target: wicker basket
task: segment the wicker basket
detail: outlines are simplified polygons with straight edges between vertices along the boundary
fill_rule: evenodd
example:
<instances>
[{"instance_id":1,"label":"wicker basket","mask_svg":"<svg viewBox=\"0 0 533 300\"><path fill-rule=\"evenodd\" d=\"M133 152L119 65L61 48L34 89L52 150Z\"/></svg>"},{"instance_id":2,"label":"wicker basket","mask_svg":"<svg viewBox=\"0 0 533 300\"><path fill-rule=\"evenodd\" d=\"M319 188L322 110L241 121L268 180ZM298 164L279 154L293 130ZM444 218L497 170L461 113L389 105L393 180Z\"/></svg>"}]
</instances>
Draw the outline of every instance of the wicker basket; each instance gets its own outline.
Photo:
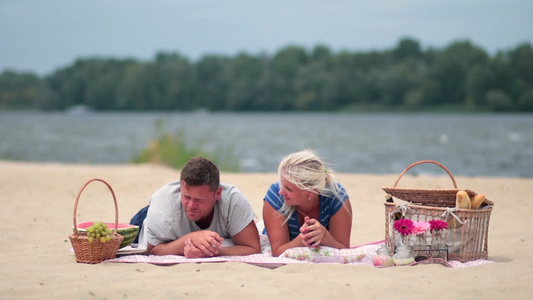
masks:
<instances>
[{"instance_id":1,"label":"wicker basket","mask_svg":"<svg viewBox=\"0 0 533 300\"><path fill-rule=\"evenodd\" d=\"M408 218L414 221L428 221L436 219L446 221L453 217L464 223L460 228L444 230L444 239L446 246L442 251L445 255L438 256L447 260L457 260L463 262L479 259L488 259L488 232L490 217L494 203L486 198L479 209L456 209L456 195L458 191L465 190L471 197L477 194L469 189L458 189L455 179L448 169L436 161L426 160L413 163L400 174L393 187L384 187L383 190L396 199L406 201L402 203L385 201L385 239L387 245L392 252L401 238L397 232L391 227L397 218ZM438 165L448 173L454 185L454 189L423 189L401 188L396 187L400 179L408 170L417 165L425 163L432 163ZM429 248L414 254L431 257ZM435 236L426 234L423 238L429 245Z\"/></svg>"},{"instance_id":2,"label":"wicker basket","mask_svg":"<svg viewBox=\"0 0 533 300\"><path fill-rule=\"evenodd\" d=\"M114 258L124 237L117 233L118 219L118 206L115 194L110 185L106 181L96 178L90 180L83 185L78 194L75 201L73 217L74 231L69 237L74 250L77 262L80 263L96 264L108 259ZM109 189L113 197L115 209L115 225L114 232L110 235L111 239L105 243L96 240L91 243L88 238L87 233L83 233L78 232L77 227L76 216L78 203L82 192L89 183L94 181L99 181L105 184Z\"/></svg>"}]
</instances>

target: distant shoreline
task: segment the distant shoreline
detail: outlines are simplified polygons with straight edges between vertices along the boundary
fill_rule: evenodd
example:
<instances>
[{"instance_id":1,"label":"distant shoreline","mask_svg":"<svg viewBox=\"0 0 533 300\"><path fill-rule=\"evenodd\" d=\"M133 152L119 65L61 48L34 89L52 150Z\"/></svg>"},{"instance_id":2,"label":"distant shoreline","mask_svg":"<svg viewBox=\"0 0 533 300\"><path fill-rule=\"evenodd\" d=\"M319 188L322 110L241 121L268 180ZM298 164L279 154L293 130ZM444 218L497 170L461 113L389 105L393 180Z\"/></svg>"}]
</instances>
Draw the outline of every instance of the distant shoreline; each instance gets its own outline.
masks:
<instances>
[{"instance_id":1,"label":"distant shoreline","mask_svg":"<svg viewBox=\"0 0 533 300\"><path fill-rule=\"evenodd\" d=\"M135 114L139 113L154 114L195 114L199 113L212 114L390 114L453 114L490 115L531 115L533 112L515 111L493 111L486 109L472 109L464 107L454 107L452 108L427 108L423 109L383 108L376 109L368 108L349 109L339 110L324 110L318 111L312 110L300 111L296 110L290 111L255 110L249 111L205 110L200 111L196 110L98 110L90 108L82 111L88 114L125 113L130 113ZM18 108L0 108L0 113L7 113L11 112L24 113L52 113L59 114L68 113L69 109L51 110Z\"/></svg>"},{"instance_id":2,"label":"distant shoreline","mask_svg":"<svg viewBox=\"0 0 533 300\"><path fill-rule=\"evenodd\" d=\"M47 166L52 167L56 166L63 167L82 167L93 168L134 167L164 168L176 172L181 171L164 165L149 163L94 163L72 162L40 161L32 161L12 160L0 159L0 163L39 167L40 166ZM533 177L509 176L501 176L479 175L470 176L466 175L453 175L457 178L468 178L473 179L477 178L506 179L533 179ZM346 175L367 176L399 176L399 174L391 173L380 173L364 172L360 173L354 172L336 172L337 176L341 177ZM431 178L440 178L442 177L449 178L448 174L432 174L428 173L418 174L405 173L404 177L420 178L424 177ZM278 174L275 172L261 172L253 171L249 172L237 171L238 172L221 171L222 174L252 175L257 174L267 175Z\"/></svg>"}]
</instances>

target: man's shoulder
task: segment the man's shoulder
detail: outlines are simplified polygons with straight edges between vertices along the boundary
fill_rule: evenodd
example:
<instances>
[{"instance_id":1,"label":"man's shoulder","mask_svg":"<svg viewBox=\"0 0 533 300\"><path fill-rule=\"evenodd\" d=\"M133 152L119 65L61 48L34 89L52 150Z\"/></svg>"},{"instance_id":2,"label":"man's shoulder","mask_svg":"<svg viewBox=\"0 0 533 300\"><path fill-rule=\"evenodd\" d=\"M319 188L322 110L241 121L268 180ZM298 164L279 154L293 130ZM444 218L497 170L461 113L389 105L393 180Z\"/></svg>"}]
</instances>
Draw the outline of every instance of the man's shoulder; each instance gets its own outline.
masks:
<instances>
[{"instance_id":1,"label":"man's shoulder","mask_svg":"<svg viewBox=\"0 0 533 300\"><path fill-rule=\"evenodd\" d=\"M221 183L222 190L222 194L221 198L217 201L218 205L218 209L222 217L221 218L232 224L236 222L236 223L243 222L247 224L254 216L253 208L244 194L234 185Z\"/></svg>"},{"instance_id":2,"label":"man's shoulder","mask_svg":"<svg viewBox=\"0 0 533 300\"><path fill-rule=\"evenodd\" d=\"M221 183L220 185L222 189L222 195L220 199L222 206L229 206L240 205L243 203L247 203L248 201L244 194L242 192L237 186L225 183Z\"/></svg>"},{"instance_id":3,"label":"man's shoulder","mask_svg":"<svg viewBox=\"0 0 533 300\"><path fill-rule=\"evenodd\" d=\"M240 193L240 191L237 186L231 184L225 183L220 183L220 187L221 187L223 192L230 193Z\"/></svg>"},{"instance_id":4,"label":"man's shoulder","mask_svg":"<svg viewBox=\"0 0 533 300\"><path fill-rule=\"evenodd\" d=\"M237 198L241 196L244 197L244 195L237 186L230 184L224 183L220 183L220 187L222 188L222 195L221 199L224 200L228 199L229 200L235 197L237 197Z\"/></svg>"},{"instance_id":5,"label":"man's shoulder","mask_svg":"<svg viewBox=\"0 0 533 300\"><path fill-rule=\"evenodd\" d=\"M154 194L160 193L164 193L171 192L179 191L181 186L180 183L180 181L172 181L160 187Z\"/></svg>"},{"instance_id":6,"label":"man's shoulder","mask_svg":"<svg viewBox=\"0 0 533 300\"><path fill-rule=\"evenodd\" d=\"M180 193L181 189L180 182L178 181L174 181L166 184L161 187L152 194L151 199L151 205L155 204L158 202L174 199L173 195L178 194Z\"/></svg>"}]
</instances>

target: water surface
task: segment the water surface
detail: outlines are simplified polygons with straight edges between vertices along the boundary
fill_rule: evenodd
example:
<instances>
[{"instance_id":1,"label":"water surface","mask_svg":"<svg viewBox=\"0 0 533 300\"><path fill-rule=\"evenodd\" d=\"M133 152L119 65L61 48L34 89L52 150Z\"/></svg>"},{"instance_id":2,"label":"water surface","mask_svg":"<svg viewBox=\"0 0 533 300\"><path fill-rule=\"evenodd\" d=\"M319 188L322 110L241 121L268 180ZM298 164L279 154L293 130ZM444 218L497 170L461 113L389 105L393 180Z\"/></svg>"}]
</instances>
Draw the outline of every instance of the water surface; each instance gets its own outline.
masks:
<instances>
[{"instance_id":1,"label":"water surface","mask_svg":"<svg viewBox=\"0 0 533 300\"><path fill-rule=\"evenodd\" d=\"M443 164L455 175L533 177L533 114L406 114L383 113L361 114L307 113L103 113L78 114L31 112L0 112L0 159L51 162L84 163L127 163L157 135L156 122L162 123L164 130L173 133L183 131L187 143L193 146L200 145L209 152L219 148L232 149L240 164L242 172L275 172L282 157L288 153L306 148L313 148L338 171L356 173L399 173L413 162L429 159L438 161ZM409 172L417 173L444 174L438 167L422 165Z\"/></svg>"}]
</instances>

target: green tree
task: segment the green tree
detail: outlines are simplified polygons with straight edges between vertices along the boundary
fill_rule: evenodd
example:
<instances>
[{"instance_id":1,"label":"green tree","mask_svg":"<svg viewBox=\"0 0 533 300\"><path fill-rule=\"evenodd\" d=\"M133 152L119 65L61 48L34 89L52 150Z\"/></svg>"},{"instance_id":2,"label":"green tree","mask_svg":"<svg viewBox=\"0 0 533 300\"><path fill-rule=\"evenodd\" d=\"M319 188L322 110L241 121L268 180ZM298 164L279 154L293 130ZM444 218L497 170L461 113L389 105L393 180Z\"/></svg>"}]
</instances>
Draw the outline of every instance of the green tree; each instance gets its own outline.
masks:
<instances>
[{"instance_id":1,"label":"green tree","mask_svg":"<svg viewBox=\"0 0 533 300\"><path fill-rule=\"evenodd\" d=\"M392 55L395 61L404 61L408 59L415 59L417 60L421 57L422 53L419 42L411 38L404 38L400 40L400 41L397 47L392 51Z\"/></svg>"},{"instance_id":2,"label":"green tree","mask_svg":"<svg viewBox=\"0 0 533 300\"><path fill-rule=\"evenodd\" d=\"M455 42L449 46L441 53L437 53L435 64L429 65L427 75L422 83L422 90L427 102L432 105L461 104L466 103L467 95L466 84L469 70L474 67L488 63L488 56L484 50L473 45L468 41L462 41L460 42Z\"/></svg>"},{"instance_id":3,"label":"green tree","mask_svg":"<svg viewBox=\"0 0 533 300\"><path fill-rule=\"evenodd\" d=\"M63 109L75 105L84 104L92 107L98 110L117 109L116 101L118 97L117 89L129 66L137 63L132 60L123 60L91 58L87 59L79 59L71 66L57 71L45 79L53 95L52 104L47 106L56 109Z\"/></svg>"},{"instance_id":4,"label":"green tree","mask_svg":"<svg viewBox=\"0 0 533 300\"><path fill-rule=\"evenodd\" d=\"M270 77L270 83L269 87L272 91L273 96L269 101L266 108L270 110L293 110L295 107L295 100L297 96L297 81L301 71L308 62L308 56L304 48L295 46L291 46L283 49L276 53L271 62Z\"/></svg>"},{"instance_id":5,"label":"green tree","mask_svg":"<svg viewBox=\"0 0 533 300\"><path fill-rule=\"evenodd\" d=\"M510 52L510 69L515 77L514 95L517 99L517 106L520 111L533 111L533 50L531 44L522 44Z\"/></svg>"},{"instance_id":6,"label":"green tree","mask_svg":"<svg viewBox=\"0 0 533 300\"><path fill-rule=\"evenodd\" d=\"M206 55L194 63L178 53L157 53L152 61L141 62L129 59L83 58L40 79L36 74L6 71L0 75L0 108L64 109L77 104L89 105L98 110L192 110L196 109L250 111L254 110L289 111L364 109L407 109L446 108L521 111L533 111L533 49L528 42L508 51L501 51L492 57L469 41L455 41L443 49L421 49L419 41L404 37L391 50L358 52L341 51L336 54L324 45L317 45L309 51L299 46L286 46L272 55L240 53L233 57Z\"/></svg>"},{"instance_id":7,"label":"green tree","mask_svg":"<svg viewBox=\"0 0 533 300\"><path fill-rule=\"evenodd\" d=\"M0 74L0 109L11 108L24 108L22 109L34 108L37 106L39 94L42 93L44 88L39 78L35 74L29 73L15 73L17 72L7 70Z\"/></svg>"},{"instance_id":8,"label":"green tree","mask_svg":"<svg viewBox=\"0 0 533 300\"><path fill-rule=\"evenodd\" d=\"M310 111L308 110L329 110L334 109L333 102L336 96L334 86L333 70L334 66L332 54L331 50L327 47L323 45L316 45L309 56L306 64L302 66L294 82L296 95L294 106L296 110Z\"/></svg>"},{"instance_id":9,"label":"green tree","mask_svg":"<svg viewBox=\"0 0 533 300\"><path fill-rule=\"evenodd\" d=\"M254 99L256 99L261 89L260 85L265 69L265 65L261 57L254 57L244 53L240 53L228 62L225 75L228 82L227 98L226 109L240 111L255 109Z\"/></svg>"},{"instance_id":10,"label":"green tree","mask_svg":"<svg viewBox=\"0 0 533 300\"><path fill-rule=\"evenodd\" d=\"M191 101L194 101L193 107L197 109L202 109L207 108L213 110L222 110L226 108L227 99L226 95L228 90L229 80L226 75L227 70L226 70L228 59L224 57L219 57L212 55L206 55L199 60L194 67L192 74L193 78L192 97Z\"/></svg>"},{"instance_id":11,"label":"green tree","mask_svg":"<svg viewBox=\"0 0 533 300\"><path fill-rule=\"evenodd\" d=\"M399 106L405 103L405 99L408 92L414 88L417 82L418 78L417 74L414 71L412 66L407 62L401 63L394 64L385 70L381 72L378 80L377 87L380 92L379 104L386 106Z\"/></svg>"}]
</instances>

